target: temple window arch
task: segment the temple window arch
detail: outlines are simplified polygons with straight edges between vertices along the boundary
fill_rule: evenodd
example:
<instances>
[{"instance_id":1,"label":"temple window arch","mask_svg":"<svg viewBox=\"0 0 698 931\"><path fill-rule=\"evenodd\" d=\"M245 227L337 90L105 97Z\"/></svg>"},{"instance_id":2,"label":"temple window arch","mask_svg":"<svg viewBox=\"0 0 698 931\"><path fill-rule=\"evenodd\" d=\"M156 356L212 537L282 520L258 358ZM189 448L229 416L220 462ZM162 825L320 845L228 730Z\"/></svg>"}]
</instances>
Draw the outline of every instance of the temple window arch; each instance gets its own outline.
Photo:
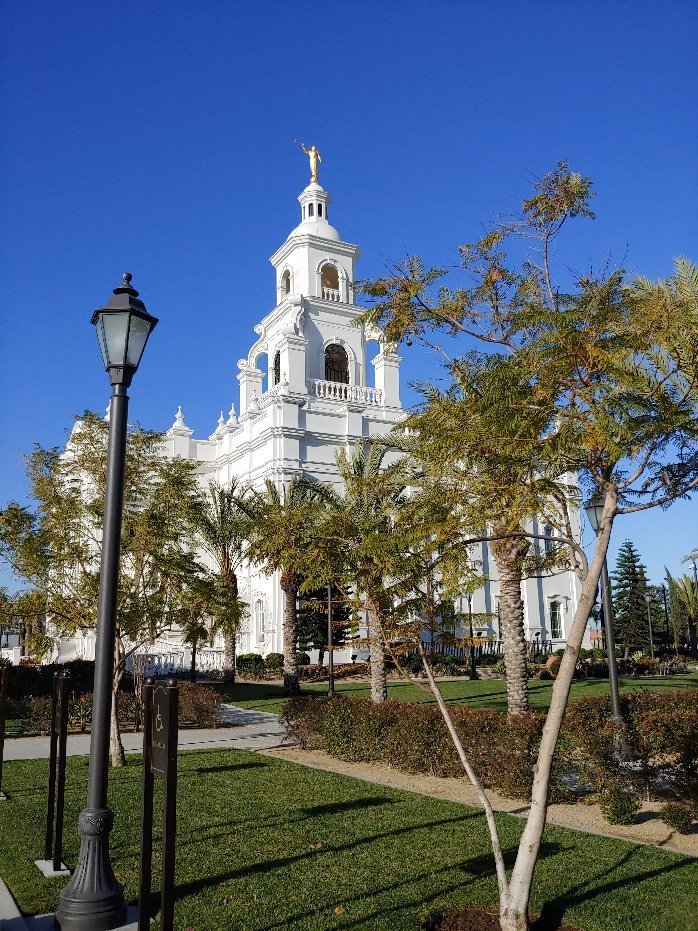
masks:
<instances>
[{"instance_id":1,"label":"temple window arch","mask_svg":"<svg viewBox=\"0 0 698 931\"><path fill-rule=\"evenodd\" d=\"M261 351L254 360L254 368L262 372L261 385L261 393L265 393L269 386L268 376L269 374L269 365L268 356L266 351Z\"/></svg>"},{"instance_id":2,"label":"temple window arch","mask_svg":"<svg viewBox=\"0 0 698 931\"><path fill-rule=\"evenodd\" d=\"M282 294L287 295L291 292L291 275L290 270L286 269L282 274L281 283Z\"/></svg>"},{"instance_id":3,"label":"temple window arch","mask_svg":"<svg viewBox=\"0 0 698 931\"><path fill-rule=\"evenodd\" d=\"M323 290L327 288L339 291L340 285L338 269L334 264L328 262L323 265L321 271L321 281Z\"/></svg>"},{"instance_id":4,"label":"temple window arch","mask_svg":"<svg viewBox=\"0 0 698 931\"><path fill-rule=\"evenodd\" d=\"M274 355L273 374L273 385L275 386L279 384L281 379L281 366L280 351L277 350Z\"/></svg>"},{"instance_id":5,"label":"temple window arch","mask_svg":"<svg viewBox=\"0 0 698 931\"><path fill-rule=\"evenodd\" d=\"M348 355L344 347L337 343L330 343L325 349L325 380L336 383L349 384L349 360Z\"/></svg>"}]
</instances>

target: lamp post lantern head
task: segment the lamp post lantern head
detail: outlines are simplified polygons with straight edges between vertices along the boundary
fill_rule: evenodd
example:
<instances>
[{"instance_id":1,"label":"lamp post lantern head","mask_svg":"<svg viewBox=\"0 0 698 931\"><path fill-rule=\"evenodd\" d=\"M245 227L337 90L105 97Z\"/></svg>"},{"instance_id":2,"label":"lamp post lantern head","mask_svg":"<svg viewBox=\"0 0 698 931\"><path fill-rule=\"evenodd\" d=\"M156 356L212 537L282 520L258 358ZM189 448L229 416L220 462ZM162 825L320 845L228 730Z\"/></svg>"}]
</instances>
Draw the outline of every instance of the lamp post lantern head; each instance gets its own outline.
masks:
<instances>
[{"instance_id":1,"label":"lamp post lantern head","mask_svg":"<svg viewBox=\"0 0 698 931\"><path fill-rule=\"evenodd\" d=\"M592 496L584 506L584 509L592 529L596 535L598 533L603 512L605 497L598 488Z\"/></svg>"},{"instance_id":2,"label":"lamp post lantern head","mask_svg":"<svg viewBox=\"0 0 698 931\"><path fill-rule=\"evenodd\" d=\"M114 289L112 296L105 307L94 311L90 322L96 327L102 357L112 385L121 385L128 388L139 364L150 333L158 323L158 319L150 315L142 301L138 297L139 292L131 286L131 273L122 274L123 284Z\"/></svg>"}]
</instances>

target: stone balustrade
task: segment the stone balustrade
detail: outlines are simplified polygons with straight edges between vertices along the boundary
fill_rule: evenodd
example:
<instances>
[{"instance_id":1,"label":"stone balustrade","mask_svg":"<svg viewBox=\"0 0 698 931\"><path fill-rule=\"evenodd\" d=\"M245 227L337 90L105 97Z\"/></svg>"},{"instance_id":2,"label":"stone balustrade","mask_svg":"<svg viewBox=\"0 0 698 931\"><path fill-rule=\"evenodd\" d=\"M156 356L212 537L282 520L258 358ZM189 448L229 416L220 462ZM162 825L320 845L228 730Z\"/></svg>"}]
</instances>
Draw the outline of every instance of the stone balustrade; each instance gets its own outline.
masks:
<instances>
[{"instance_id":1,"label":"stone balustrade","mask_svg":"<svg viewBox=\"0 0 698 931\"><path fill-rule=\"evenodd\" d=\"M344 402L350 402L372 406L381 406L383 402L383 393L381 389L366 386L352 385L343 383L314 379L309 382L310 393L319 398L328 399Z\"/></svg>"}]
</instances>

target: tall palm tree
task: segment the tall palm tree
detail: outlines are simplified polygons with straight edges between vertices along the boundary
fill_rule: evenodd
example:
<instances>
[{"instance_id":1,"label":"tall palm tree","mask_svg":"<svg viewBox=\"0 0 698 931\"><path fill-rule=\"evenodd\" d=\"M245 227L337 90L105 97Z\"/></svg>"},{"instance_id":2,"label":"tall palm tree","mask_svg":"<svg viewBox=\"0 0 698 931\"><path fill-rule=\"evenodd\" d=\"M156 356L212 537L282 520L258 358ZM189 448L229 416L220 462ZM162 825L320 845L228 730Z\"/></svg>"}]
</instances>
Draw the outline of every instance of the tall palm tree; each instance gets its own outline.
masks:
<instances>
[{"instance_id":1,"label":"tall palm tree","mask_svg":"<svg viewBox=\"0 0 698 931\"><path fill-rule=\"evenodd\" d=\"M308 547L319 513L319 484L295 475L285 488L279 488L272 480L267 480L263 491L257 491L250 502L254 517L251 529L248 555L251 561L262 564L267 574L280 572L280 585L284 595L283 652L284 658L283 670L284 690L287 695L300 694L297 657L297 598L304 576L303 568L307 558Z\"/></svg>"},{"instance_id":2,"label":"tall palm tree","mask_svg":"<svg viewBox=\"0 0 698 931\"><path fill-rule=\"evenodd\" d=\"M235 681L236 645L237 632L245 615L245 606L239 597L238 570L245 556L251 527L251 516L248 488L234 477L228 486L222 486L214 482L210 483L207 492L197 500L191 511L191 522L201 548L207 553L214 565L225 592L221 602L226 608L215 619L214 632L220 631L224 638L224 678Z\"/></svg>"},{"instance_id":3,"label":"tall palm tree","mask_svg":"<svg viewBox=\"0 0 698 931\"><path fill-rule=\"evenodd\" d=\"M349 569L355 585L363 594L367 618L371 677L371 698L379 704L387 699L385 623L391 608L391 599L386 586L395 564L395 516L402 500L405 484L401 472L386 469L385 459L388 448L382 440L374 440L370 444L359 442L349 455L343 449L337 457L338 470L344 484L344 493L340 507L344 521L342 533Z\"/></svg>"}]
</instances>

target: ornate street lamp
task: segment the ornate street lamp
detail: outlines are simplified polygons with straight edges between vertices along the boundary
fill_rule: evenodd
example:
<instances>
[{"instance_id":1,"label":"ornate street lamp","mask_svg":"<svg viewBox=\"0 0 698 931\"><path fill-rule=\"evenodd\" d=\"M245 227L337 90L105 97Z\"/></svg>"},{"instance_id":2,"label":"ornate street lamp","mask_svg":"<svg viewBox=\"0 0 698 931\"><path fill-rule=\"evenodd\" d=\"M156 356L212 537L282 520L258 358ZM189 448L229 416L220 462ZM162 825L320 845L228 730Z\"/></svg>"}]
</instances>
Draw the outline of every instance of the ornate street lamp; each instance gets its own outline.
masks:
<instances>
[{"instance_id":1,"label":"ornate street lamp","mask_svg":"<svg viewBox=\"0 0 698 931\"><path fill-rule=\"evenodd\" d=\"M73 876L61 893L55 921L62 931L108 931L125 924L126 910L123 889L114 876L109 858L109 835L114 818L107 806L107 795L112 684L116 628L116 614L126 449L128 398L126 391L137 369L147 341L158 320L150 315L130 283L132 276L126 273L105 307L94 312L91 322L96 328L104 363L113 388L109 416L109 433L95 655L95 667L87 805L79 816L80 852Z\"/></svg>"},{"instance_id":2,"label":"ornate street lamp","mask_svg":"<svg viewBox=\"0 0 698 931\"><path fill-rule=\"evenodd\" d=\"M604 558L601 574L602 601L609 673L609 682L611 695L612 717L618 723L622 723L622 718L620 706L613 620L613 612L607 562L606 558ZM584 507L585 512L594 533L598 535L604 507L604 496L598 489Z\"/></svg>"}]
</instances>

